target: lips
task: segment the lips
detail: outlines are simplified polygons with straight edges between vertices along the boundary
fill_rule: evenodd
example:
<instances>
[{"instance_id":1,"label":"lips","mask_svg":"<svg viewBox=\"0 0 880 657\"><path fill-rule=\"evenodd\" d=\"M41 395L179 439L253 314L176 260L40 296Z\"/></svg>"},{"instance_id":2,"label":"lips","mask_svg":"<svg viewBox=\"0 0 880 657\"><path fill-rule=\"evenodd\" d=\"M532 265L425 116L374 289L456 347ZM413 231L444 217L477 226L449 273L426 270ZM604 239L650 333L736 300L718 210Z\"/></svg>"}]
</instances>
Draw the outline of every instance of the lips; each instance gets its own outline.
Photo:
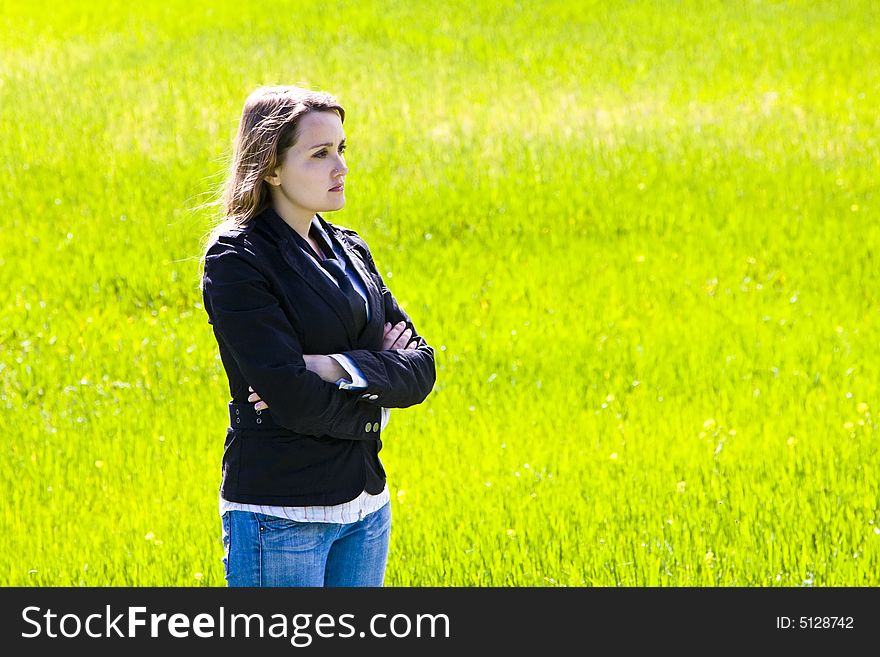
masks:
<instances>
[{"instance_id":1,"label":"lips","mask_svg":"<svg viewBox=\"0 0 880 657\"><path fill-rule=\"evenodd\" d=\"M334 187L327 191L342 191L344 188L344 184L341 184Z\"/></svg>"}]
</instances>

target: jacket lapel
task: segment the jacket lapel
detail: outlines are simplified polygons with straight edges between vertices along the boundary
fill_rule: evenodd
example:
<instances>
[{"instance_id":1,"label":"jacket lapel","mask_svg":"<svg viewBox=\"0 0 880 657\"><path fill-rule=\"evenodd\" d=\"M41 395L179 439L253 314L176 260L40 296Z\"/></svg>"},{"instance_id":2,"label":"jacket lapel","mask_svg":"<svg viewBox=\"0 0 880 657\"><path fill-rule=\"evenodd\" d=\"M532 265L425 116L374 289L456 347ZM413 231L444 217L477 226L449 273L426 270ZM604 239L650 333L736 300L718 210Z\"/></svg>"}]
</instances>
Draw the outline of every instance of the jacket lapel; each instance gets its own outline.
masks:
<instances>
[{"instance_id":1,"label":"jacket lapel","mask_svg":"<svg viewBox=\"0 0 880 657\"><path fill-rule=\"evenodd\" d=\"M383 307L382 294L369 270L352 244L344 233L335 230L333 226L325 221L318 214L319 220L327 233L342 249L346 254L348 262L352 264L360 277L367 295L370 312L370 318L362 332L362 336L369 337L369 331L382 324L383 320L382 311Z\"/></svg>"},{"instance_id":2,"label":"jacket lapel","mask_svg":"<svg viewBox=\"0 0 880 657\"><path fill-rule=\"evenodd\" d=\"M325 300L338 316L353 344L357 341L354 324L354 317L347 298L341 290L321 272L314 265L298 244L292 228L269 207L258 220L264 224L277 239L281 253L285 262L297 275L308 283L313 290Z\"/></svg>"}]
</instances>

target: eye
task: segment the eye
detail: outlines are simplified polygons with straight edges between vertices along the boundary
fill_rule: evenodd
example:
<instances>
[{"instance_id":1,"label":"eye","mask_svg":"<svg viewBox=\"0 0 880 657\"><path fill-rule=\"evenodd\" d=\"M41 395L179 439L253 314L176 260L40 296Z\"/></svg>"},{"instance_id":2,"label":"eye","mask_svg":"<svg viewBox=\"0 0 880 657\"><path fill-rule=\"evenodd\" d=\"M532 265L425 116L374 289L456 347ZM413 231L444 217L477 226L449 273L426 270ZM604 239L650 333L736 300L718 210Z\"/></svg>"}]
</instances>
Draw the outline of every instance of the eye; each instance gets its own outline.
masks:
<instances>
[{"instance_id":1,"label":"eye","mask_svg":"<svg viewBox=\"0 0 880 657\"><path fill-rule=\"evenodd\" d=\"M323 158L326 156L327 152L326 150L322 150L320 151L314 155L314 157ZM344 151L346 150L347 146L346 144L341 144L339 148L339 150L340 154L345 152Z\"/></svg>"}]
</instances>

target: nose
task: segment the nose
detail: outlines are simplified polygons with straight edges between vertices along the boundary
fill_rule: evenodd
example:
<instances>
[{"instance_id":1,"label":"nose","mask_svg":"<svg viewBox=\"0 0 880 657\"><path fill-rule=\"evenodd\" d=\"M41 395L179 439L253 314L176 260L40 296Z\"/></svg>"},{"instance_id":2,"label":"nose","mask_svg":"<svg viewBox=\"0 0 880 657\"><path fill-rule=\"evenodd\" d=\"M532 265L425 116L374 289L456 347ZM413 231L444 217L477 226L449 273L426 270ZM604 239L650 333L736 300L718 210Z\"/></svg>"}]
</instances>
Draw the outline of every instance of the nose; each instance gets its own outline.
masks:
<instances>
[{"instance_id":1,"label":"nose","mask_svg":"<svg viewBox=\"0 0 880 657\"><path fill-rule=\"evenodd\" d=\"M348 167L346 166L344 158L340 154L338 157L338 162L337 166L334 170L334 175L344 175L348 173Z\"/></svg>"}]
</instances>

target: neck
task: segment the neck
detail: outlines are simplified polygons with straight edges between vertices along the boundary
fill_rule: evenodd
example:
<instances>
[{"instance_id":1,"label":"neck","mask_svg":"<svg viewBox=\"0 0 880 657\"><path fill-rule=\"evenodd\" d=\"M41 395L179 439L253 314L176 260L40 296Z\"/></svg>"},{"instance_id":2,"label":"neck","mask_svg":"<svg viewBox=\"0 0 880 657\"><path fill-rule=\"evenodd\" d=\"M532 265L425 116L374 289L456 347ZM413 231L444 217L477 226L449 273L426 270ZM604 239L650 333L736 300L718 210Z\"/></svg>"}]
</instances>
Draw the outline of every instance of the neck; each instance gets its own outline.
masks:
<instances>
[{"instance_id":1,"label":"neck","mask_svg":"<svg viewBox=\"0 0 880 657\"><path fill-rule=\"evenodd\" d=\"M315 216L315 212L305 212L301 210L297 210L283 204L273 203L273 208L278 216L303 238L307 240L312 221Z\"/></svg>"}]
</instances>

